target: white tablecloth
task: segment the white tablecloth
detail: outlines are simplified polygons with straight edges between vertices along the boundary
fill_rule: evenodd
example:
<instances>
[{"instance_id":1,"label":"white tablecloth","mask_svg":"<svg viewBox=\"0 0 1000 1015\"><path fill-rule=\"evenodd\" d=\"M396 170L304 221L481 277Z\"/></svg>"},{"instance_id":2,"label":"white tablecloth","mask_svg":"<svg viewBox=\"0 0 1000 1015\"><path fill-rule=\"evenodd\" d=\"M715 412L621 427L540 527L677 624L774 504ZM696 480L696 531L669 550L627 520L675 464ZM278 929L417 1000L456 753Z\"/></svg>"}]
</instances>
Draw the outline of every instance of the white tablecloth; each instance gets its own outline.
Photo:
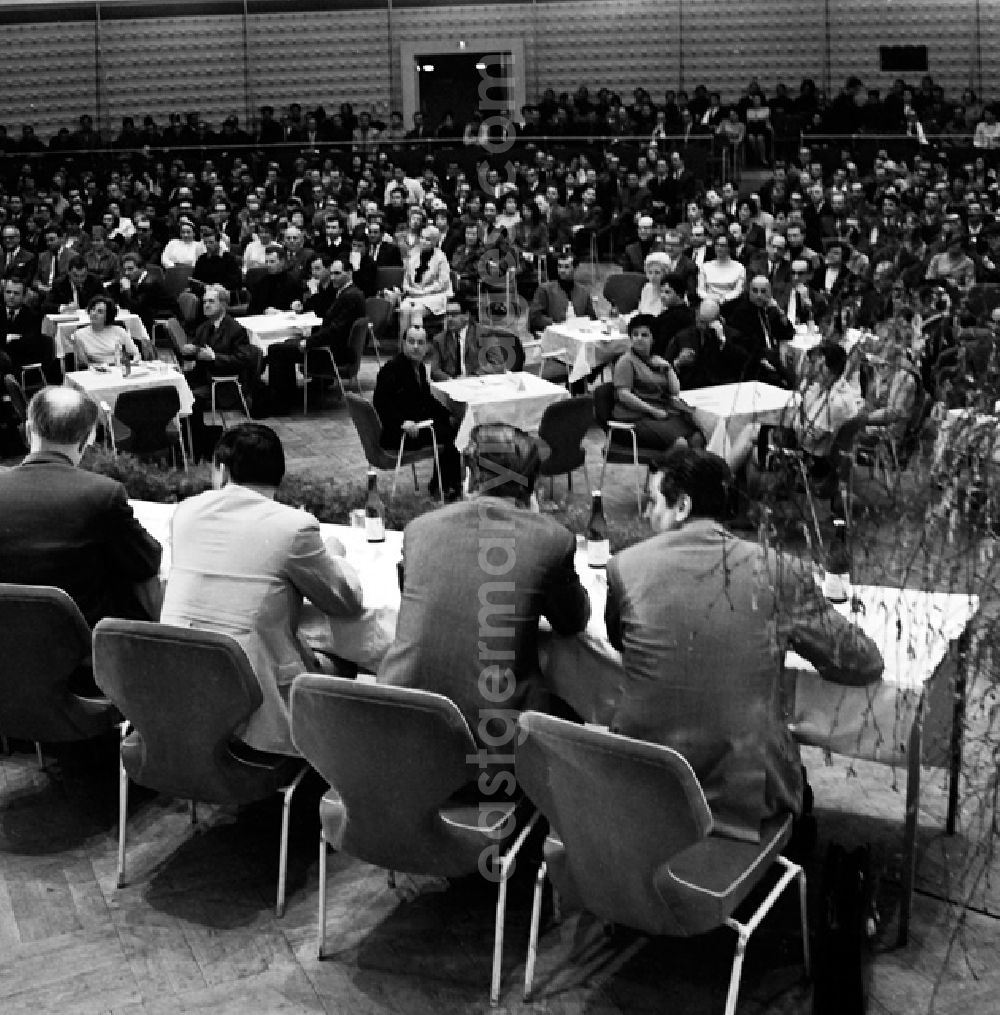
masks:
<instances>
[{"instance_id":1,"label":"white tablecloth","mask_svg":"<svg viewBox=\"0 0 1000 1015\"><path fill-rule=\"evenodd\" d=\"M950 642L960 636L978 609L978 596L872 586L855 586L853 595L864 607L853 619L879 646L886 666L881 683L855 689L823 681L809 664L791 651L785 661L786 685L789 689L790 727L800 742L826 748L838 753L894 765L904 763L907 740L925 683L932 677L945 656ZM334 535L345 545L348 561L357 568L363 585L364 613L358 619L332 620L306 602L299 633L315 648L350 659L369 672L376 672L394 636L400 604L396 565L402 554L402 533L389 531L384 544L367 544L362 528L325 524L320 527L324 538ZM604 570L589 568L582 544L576 555L576 568L590 595L592 612L585 632L565 638L551 633L543 620L540 644L542 667L548 687L567 701L585 720L606 725L614 712L623 676L620 654L609 644L605 627L606 579ZM175 506L132 501L136 516L164 548L161 577L168 578L171 554L169 524Z\"/></svg>"},{"instance_id":2,"label":"white tablecloth","mask_svg":"<svg viewBox=\"0 0 1000 1015\"><path fill-rule=\"evenodd\" d=\"M574 318L562 323L553 324L546 328L541 337L543 352L553 352L564 348L567 354L561 359L570 366L569 380L574 381L583 379L596 368L614 359L626 351L629 343L627 334L619 332L616 325L611 322L594 321L588 318ZM624 327L632 315L625 315L620 319Z\"/></svg>"},{"instance_id":3,"label":"white tablecloth","mask_svg":"<svg viewBox=\"0 0 1000 1015\"><path fill-rule=\"evenodd\" d=\"M180 401L179 416L190 416L194 401L193 395L185 377L176 368L162 364L143 363L133 367L130 376L126 378L119 367L109 367L106 371L89 370L66 372L64 383L89 395L97 402L107 402L113 412L119 395L125 391L169 385L177 389Z\"/></svg>"},{"instance_id":4,"label":"white tablecloth","mask_svg":"<svg viewBox=\"0 0 1000 1015\"><path fill-rule=\"evenodd\" d=\"M56 357L62 359L68 353L73 351L72 336L79 327L90 323L90 317L84 309L75 313L45 315L42 325L42 334L53 338ZM141 318L131 312L119 310L115 323L125 328L132 338L148 341L149 337Z\"/></svg>"},{"instance_id":5,"label":"white tablecloth","mask_svg":"<svg viewBox=\"0 0 1000 1015\"><path fill-rule=\"evenodd\" d=\"M245 316L236 319L246 329L251 343L259 348L266 354L268 347L275 342L280 342L292 337L297 337L299 328L311 329L318 326L323 322L315 313L298 314L291 312L282 312L277 314Z\"/></svg>"},{"instance_id":6,"label":"white tablecloth","mask_svg":"<svg viewBox=\"0 0 1000 1015\"><path fill-rule=\"evenodd\" d=\"M732 444L740 433L750 424L780 423L784 413L796 400L793 392L757 381L713 386L682 391L681 397L693 410L694 420L707 439L709 450L723 457L728 457Z\"/></svg>"},{"instance_id":7,"label":"white tablecloth","mask_svg":"<svg viewBox=\"0 0 1000 1015\"><path fill-rule=\"evenodd\" d=\"M432 381L430 387L436 398L456 414L465 412L454 444L462 452L468 447L474 427L483 423L507 423L531 433L537 432L543 413L549 404L570 397L564 388L527 371L471 377L463 377L441 382Z\"/></svg>"},{"instance_id":8,"label":"white tablecloth","mask_svg":"<svg viewBox=\"0 0 1000 1015\"><path fill-rule=\"evenodd\" d=\"M299 634L310 647L353 661L366 671L375 672L394 638L400 603L397 568L402 552L402 532L388 531L384 544L368 544L363 528L329 524L322 524L321 531L324 540L334 535L344 544L348 561L357 569L362 581L364 610L360 617L348 619L329 618L306 600L300 619ZM161 579L168 581L171 564L170 523L176 505L131 501L133 510L142 524L162 544Z\"/></svg>"}]
</instances>

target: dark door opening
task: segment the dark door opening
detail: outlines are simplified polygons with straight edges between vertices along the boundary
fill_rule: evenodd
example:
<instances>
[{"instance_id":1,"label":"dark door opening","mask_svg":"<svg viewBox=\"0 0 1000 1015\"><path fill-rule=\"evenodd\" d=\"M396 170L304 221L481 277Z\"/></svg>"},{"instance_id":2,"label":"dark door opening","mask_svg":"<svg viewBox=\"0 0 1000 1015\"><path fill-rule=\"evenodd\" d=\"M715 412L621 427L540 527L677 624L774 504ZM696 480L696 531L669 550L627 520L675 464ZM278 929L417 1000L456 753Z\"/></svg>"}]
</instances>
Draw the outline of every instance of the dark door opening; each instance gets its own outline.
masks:
<instances>
[{"instance_id":1,"label":"dark door opening","mask_svg":"<svg viewBox=\"0 0 1000 1015\"><path fill-rule=\"evenodd\" d=\"M510 54L461 53L457 54L431 54L417 56L419 89L419 106L430 129L436 130L447 113L451 113L455 123L454 136L461 136L462 128L479 111L484 119L502 112L498 107L500 103L508 105L511 88L504 80L504 68L509 66ZM481 87L485 78L489 83L489 88Z\"/></svg>"}]
</instances>

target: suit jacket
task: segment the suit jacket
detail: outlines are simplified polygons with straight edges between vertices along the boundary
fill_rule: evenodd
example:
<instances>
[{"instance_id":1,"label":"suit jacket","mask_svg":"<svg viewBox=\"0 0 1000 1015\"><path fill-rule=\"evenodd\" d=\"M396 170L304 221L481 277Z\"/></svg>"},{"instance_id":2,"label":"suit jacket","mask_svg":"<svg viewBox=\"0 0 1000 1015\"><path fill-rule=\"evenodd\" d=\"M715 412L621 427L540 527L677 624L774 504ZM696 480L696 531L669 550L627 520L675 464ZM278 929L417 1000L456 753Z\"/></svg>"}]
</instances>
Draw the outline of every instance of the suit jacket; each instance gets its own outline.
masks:
<instances>
[{"instance_id":1,"label":"suit jacket","mask_svg":"<svg viewBox=\"0 0 1000 1015\"><path fill-rule=\"evenodd\" d=\"M403 267L402 254L398 246L393 242L387 239L383 238L377 249L377 255L374 247L370 252L376 267Z\"/></svg>"},{"instance_id":2,"label":"suit jacket","mask_svg":"<svg viewBox=\"0 0 1000 1015\"><path fill-rule=\"evenodd\" d=\"M23 279L27 288L31 286L34 280L37 268L37 259L35 254L20 246L10 263L8 263L6 251L0 252L0 272L3 278Z\"/></svg>"},{"instance_id":3,"label":"suit jacket","mask_svg":"<svg viewBox=\"0 0 1000 1015\"><path fill-rule=\"evenodd\" d=\"M776 368L779 363L779 344L790 340L794 335L794 330L782 311L775 307L757 308L745 294L725 306L725 324L727 337L746 355L746 369L743 379L756 379L774 384L781 384L780 376L762 365L764 360Z\"/></svg>"},{"instance_id":4,"label":"suit jacket","mask_svg":"<svg viewBox=\"0 0 1000 1015\"><path fill-rule=\"evenodd\" d=\"M57 313L62 305L73 303L73 288L69 275L65 274L58 279L43 302L43 313ZM99 279L89 272L80 288L78 299L78 305L80 309L85 309L88 303L94 296L104 293L103 287Z\"/></svg>"},{"instance_id":5,"label":"suit jacket","mask_svg":"<svg viewBox=\"0 0 1000 1015\"><path fill-rule=\"evenodd\" d=\"M249 313L253 315L262 314L266 309L291 310L291 304L302 297L302 286L286 272L284 271L273 275L265 273L250 291Z\"/></svg>"},{"instance_id":6,"label":"suit jacket","mask_svg":"<svg viewBox=\"0 0 1000 1015\"><path fill-rule=\"evenodd\" d=\"M566 320L569 299L558 281L554 280L540 285L536 291L529 309L529 328L535 332L540 332L553 323L560 323ZM576 316L596 319L597 315L588 290L576 282L572 291L572 302Z\"/></svg>"},{"instance_id":7,"label":"suit jacket","mask_svg":"<svg viewBox=\"0 0 1000 1015\"><path fill-rule=\"evenodd\" d=\"M122 308L130 311L141 318L148 332L152 337L155 318L162 316L173 316L177 314L177 302L168 294L161 276L147 272L136 285L130 285L128 289L118 289L117 298Z\"/></svg>"},{"instance_id":8,"label":"suit jacket","mask_svg":"<svg viewBox=\"0 0 1000 1015\"><path fill-rule=\"evenodd\" d=\"M863 685L880 679L883 662L874 644L829 605L816 588L809 570L796 560L764 550L756 543L736 538L715 521L698 518L623 551L609 562L606 620L609 639L623 654L624 679L611 724L612 731L675 748L690 762L710 804L717 833L758 842L762 822L777 814L801 810L802 782L798 749L787 728L780 702L781 658L789 646L810 661L825 680L847 685ZM773 577L761 583L760 574Z\"/></svg>"},{"instance_id":9,"label":"suit jacket","mask_svg":"<svg viewBox=\"0 0 1000 1015\"><path fill-rule=\"evenodd\" d=\"M215 284L222 285L231 295L234 301L239 292L242 282L241 261L228 251L223 251L216 255L203 254L199 257L195 264L192 274L192 280L206 284Z\"/></svg>"},{"instance_id":10,"label":"suit jacket","mask_svg":"<svg viewBox=\"0 0 1000 1015\"><path fill-rule=\"evenodd\" d=\"M516 507L502 499L486 496L428 513L407 524L404 536L404 590L395 639L379 670L379 683L419 688L443 694L457 704L478 743L490 754L503 754L509 768L514 744L498 735L499 723L489 721L490 712L506 715L546 704L537 652L538 619L545 615L558 635L571 635L583 630L590 616L590 602L574 568L575 540L571 533L553 519ZM514 542L502 580L491 584L476 561L482 560L484 539L492 534ZM495 671L494 683L482 678ZM504 678L502 671L510 671L514 679ZM496 693L487 697L491 685Z\"/></svg>"},{"instance_id":11,"label":"suit jacket","mask_svg":"<svg viewBox=\"0 0 1000 1015\"><path fill-rule=\"evenodd\" d=\"M259 681L265 700L251 717L241 739L258 750L296 755L290 740L288 698L294 676L317 667L315 658L296 633L304 597L330 616L347 617L359 615L362 609L361 585L355 572L344 560L331 556L322 543L318 521L307 512L283 505L245 487L230 483L221 490L208 491L179 505L172 520L173 559L161 616L161 622L229 634L242 646Z\"/></svg>"},{"instance_id":12,"label":"suit jacket","mask_svg":"<svg viewBox=\"0 0 1000 1015\"><path fill-rule=\"evenodd\" d=\"M255 360L245 328L234 318L225 314L216 328L210 320L206 320L196 328L193 344L199 347L211 347L216 359L207 361L194 359L194 367L188 377L191 388L209 386L211 376L237 375L246 393L252 392L250 373L255 368Z\"/></svg>"},{"instance_id":13,"label":"suit jacket","mask_svg":"<svg viewBox=\"0 0 1000 1015\"><path fill-rule=\"evenodd\" d=\"M350 333L355 322L365 314L365 296L357 285L350 283L342 287L326 309L321 326L313 331L307 340L310 347L325 346L331 349L338 364L353 362L349 341Z\"/></svg>"},{"instance_id":14,"label":"suit jacket","mask_svg":"<svg viewBox=\"0 0 1000 1015\"><path fill-rule=\"evenodd\" d=\"M41 292L45 292L65 270L64 263L65 259L61 257L59 253L53 254L44 249L38 256L38 262L34 280L34 287Z\"/></svg>"},{"instance_id":15,"label":"suit jacket","mask_svg":"<svg viewBox=\"0 0 1000 1015\"><path fill-rule=\"evenodd\" d=\"M416 372L404 354L400 353L382 366L378 373L372 400L383 427L381 442L384 448L397 449L400 443L402 423L406 420L419 421L426 419L447 421L449 417L447 410L431 393L425 366L421 364Z\"/></svg>"},{"instance_id":16,"label":"suit jacket","mask_svg":"<svg viewBox=\"0 0 1000 1015\"><path fill-rule=\"evenodd\" d=\"M0 581L55 586L70 594L91 626L109 614L153 620L138 610L130 587L158 575L162 548L134 517L124 487L117 481L76 468L64 456L48 452L28 455L21 464L0 474Z\"/></svg>"}]
</instances>

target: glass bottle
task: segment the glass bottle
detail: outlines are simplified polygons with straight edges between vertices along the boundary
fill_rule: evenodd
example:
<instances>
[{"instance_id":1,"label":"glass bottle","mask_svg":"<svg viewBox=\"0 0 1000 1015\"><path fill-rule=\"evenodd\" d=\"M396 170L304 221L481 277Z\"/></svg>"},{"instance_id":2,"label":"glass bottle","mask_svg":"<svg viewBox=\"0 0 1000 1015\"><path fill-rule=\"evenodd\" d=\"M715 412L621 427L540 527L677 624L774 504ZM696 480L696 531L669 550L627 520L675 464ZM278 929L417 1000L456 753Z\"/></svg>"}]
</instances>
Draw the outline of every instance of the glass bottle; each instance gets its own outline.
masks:
<instances>
[{"instance_id":1,"label":"glass bottle","mask_svg":"<svg viewBox=\"0 0 1000 1015\"><path fill-rule=\"evenodd\" d=\"M589 566L595 568L603 568L607 565L610 555L609 531L603 509L601 491L594 491L592 495L592 509L586 530L586 541L587 561Z\"/></svg>"},{"instance_id":2,"label":"glass bottle","mask_svg":"<svg viewBox=\"0 0 1000 1015\"><path fill-rule=\"evenodd\" d=\"M846 602L850 594L850 575L851 565L846 521L838 518L833 521L834 530L827 556L827 564L823 587L823 593L830 602L838 603Z\"/></svg>"},{"instance_id":3,"label":"glass bottle","mask_svg":"<svg viewBox=\"0 0 1000 1015\"><path fill-rule=\"evenodd\" d=\"M368 470L368 487L365 508L365 527L367 542L372 543L380 543L385 541L385 511L383 502L377 486L377 472L373 468Z\"/></svg>"}]
</instances>

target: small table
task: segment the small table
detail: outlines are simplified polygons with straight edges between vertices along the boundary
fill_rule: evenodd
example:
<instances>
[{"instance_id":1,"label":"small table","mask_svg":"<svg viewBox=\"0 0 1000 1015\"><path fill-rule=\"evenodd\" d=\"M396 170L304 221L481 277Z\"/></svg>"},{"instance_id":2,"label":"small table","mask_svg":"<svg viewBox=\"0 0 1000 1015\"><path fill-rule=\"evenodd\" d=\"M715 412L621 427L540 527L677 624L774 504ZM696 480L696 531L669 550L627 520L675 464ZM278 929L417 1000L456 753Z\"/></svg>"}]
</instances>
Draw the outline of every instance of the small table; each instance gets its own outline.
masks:
<instances>
[{"instance_id":1,"label":"small table","mask_svg":"<svg viewBox=\"0 0 1000 1015\"><path fill-rule=\"evenodd\" d=\"M430 386L435 397L456 414L464 414L454 445L462 452L469 446L473 429L481 423L507 423L531 433L536 433L547 405L570 397L565 388L528 372L509 373L457 378L443 382L432 381Z\"/></svg>"},{"instance_id":2,"label":"small table","mask_svg":"<svg viewBox=\"0 0 1000 1015\"><path fill-rule=\"evenodd\" d=\"M620 332L612 322L596 321L586 318L574 318L561 323L553 324L546 328L541 337L542 352L551 352L561 349L567 350L563 360L570 368L569 381L574 382L586 378L590 373L627 351L629 344L627 333ZM622 327L627 327L627 323L633 315L619 317Z\"/></svg>"},{"instance_id":3,"label":"small table","mask_svg":"<svg viewBox=\"0 0 1000 1015\"><path fill-rule=\"evenodd\" d=\"M125 377L120 367L110 367L100 370L92 369L67 372L64 383L87 394L97 403L106 402L113 412L118 396L126 391L169 385L177 390L180 402L179 416L189 416L194 403L193 394L183 374L174 367L158 361L134 365L129 376Z\"/></svg>"},{"instance_id":4,"label":"small table","mask_svg":"<svg viewBox=\"0 0 1000 1015\"><path fill-rule=\"evenodd\" d=\"M680 397L692 409L695 422L708 440L707 449L727 459L734 441L745 428L753 423L780 424L787 409L795 405L796 393L758 381L745 381L740 383L720 385L682 391Z\"/></svg>"},{"instance_id":5,"label":"small table","mask_svg":"<svg viewBox=\"0 0 1000 1015\"><path fill-rule=\"evenodd\" d=\"M292 311L275 314L254 315L235 318L246 329L251 343L260 349L265 355L270 345L298 336L298 329L306 329L307 332L322 324L322 319L313 313L298 314Z\"/></svg>"},{"instance_id":6,"label":"small table","mask_svg":"<svg viewBox=\"0 0 1000 1015\"><path fill-rule=\"evenodd\" d=\"M356 664L364 671L375 673L394 639L400 603L397 564L402 555L402 532L387 530L385 543L368 544L363 528L323 523L320 527L324 540L333 535L344 544L347 560L356 570L361 580L364 608L360 617L334 618L323 613L308 600L304 601L297 631L302 640L314 650L335 654ZM163 548L160 570L161 582L168 581L171 564L171 520L177 505L132 500L131 505L137 518Z\"/></svg>"},{"instance_id":7,"label":"small table","mask_svg":"<svg viewBox=\"0 0 1000 1015\"><path fill-rule=\"evenodd\" d=\"M91 323L86 309L81 311L45 315L42 324L42 334L53 338L55 356L62 361L68 353L73 352L73 335L79 327ZM149 341L149 337L141 318L128 311L120 310L114 323L124 328L134 340Z\"/></svg>"}]
</instances>

